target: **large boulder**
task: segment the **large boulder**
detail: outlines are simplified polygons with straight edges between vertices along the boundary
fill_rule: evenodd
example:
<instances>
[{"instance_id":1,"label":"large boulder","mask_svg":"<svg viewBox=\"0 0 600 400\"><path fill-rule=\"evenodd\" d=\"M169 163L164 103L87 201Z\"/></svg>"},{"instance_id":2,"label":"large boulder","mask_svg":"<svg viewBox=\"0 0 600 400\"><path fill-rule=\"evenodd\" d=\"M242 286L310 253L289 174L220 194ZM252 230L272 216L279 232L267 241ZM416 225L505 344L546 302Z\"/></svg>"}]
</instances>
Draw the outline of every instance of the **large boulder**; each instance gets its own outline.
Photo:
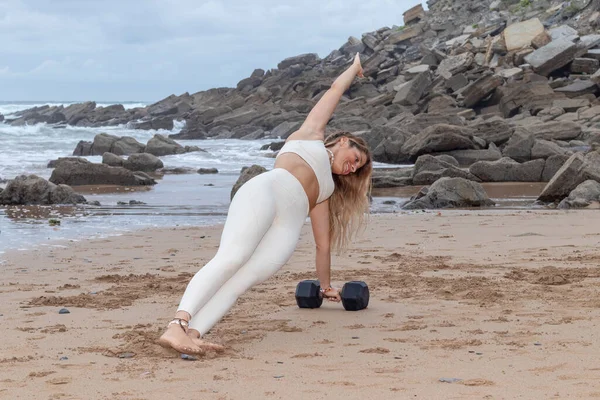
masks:
<instances>
[{"instance_id":1,"label":"large boulder","mask_svg":"<svg viewBox=\"0 0 600 400\"><path fill-rule=\"evenodd\" d=\"M545 160L541 159L526 162L521 164L507 157L505 157L499 160L490 162L486 161L477 162L470 166L469 171L480 179L485 182L540 182L543 170L545 165Z\"/></svg>"},{"instance_id":2,"label":"large boulder","mask_svg":"<svg viewBox=\"0 0 600 400\"><path fill-rule=\"evenodd\" d=\"M502 154L504 157L508 157L518 162L523 162L531 160L532 156L531 153L536 140L532 133L523 127L518 127L508 141L506 145L502 150Z\"/></svg>"},{"instance_id":3,"label":"large boulder","mask_svg":"<svg viewBox=\"0 0 600 400\"><path fill-rule=\"evenodd\" d=\"M556 174L569 158L571 156L565 155L552 155L546 159L545 166L542 175L542 182L549 182L555 174Z\"/></svg>"},{"instance_id":4,"label":"large boulder","mask_svg":"<svg viewBox=\"0 0 600 400\"><path fill-rule=\"evenodd\" d=\"M155 134L153 138L149 140L145 148L145 153L149 153L155 156L161 156L186 153L196 151L205 151L196 146L183 146L177 143L173 140L159 134Z\"/></svg>"},{"instance_id":5,"label":"large boulder","mask_svg":"<svg viewBox=\"0 0 600 400\"><path fill-rule=\"evenodd\" d=\"M566 154L570 155L573 153L566 148L560 146L554 142L541 139L535 140L534 146L531 149L531 159L546 159L553 155L559 155Z\"/></svg>"},{"instance_id":6,"label":"large boulder","mask_svg":"<svg viewBox=\"0 0 600 400\"><path fill-rule=\"evenodd\" d=\"M58 161L49 181L58 184L65 184L73 186L86 185L117 185L128 186L153 185L157 182L143 174L138 174L121 167L113 167L103 164L96 164L83 159L74 160L70 159L63 159Z\"/></svg>"},{"instance_id":7,"label":"large boulder","mask_svg":"<svg viewBox=\"0 0 600 400\"><path fill-rule=\"evenodd\" d=\"M445 177L438 180L430 186L422 189L419 193L403 206L404 209L426 209L449 208L482 207L490 207L495 205L480 184L476 182L461 178L449 178Z\"/></svg>"},{"instance_id":8,"label":"large boulder","mask_svg":"<svg viewBox=\"0 0 600 400\"><path fill-rule=\"evenodd\" d=\"M568 196L570 192L576 188L581 183L589 178L586 170L588 166L586 159L582 153L575 153L570 157L556 173L542 191L538 198L539 201L548 202L559 201Z\"/></svg>"},{"instance_id":9,"label":"large boulder","mask_svg":"<svg viewBox=\"0 0 600 400\"><path fill-rule=\"evenodd\" d=\"M469 172L458 168L458 162L451 157L447 156L439 156L435 157L431 155L421 155L416 161L413 170L412 181L414 185L429 185L443 177L458 177L479 182L481 180ZM449 158L455 161L451 162L444 161Z\"/></svg>"},{"instance_id":10,"label":"large boulder","mask_svg":"<svg viewBox=\"0 0 600 400\"><path fill-rule=\"evenodd\" d=\"M145 145L137 141L135 138L126 136L124 137L120 137L104 133L100 133L94 137L93 142L84 141L80 141L73 152L73 155L78 156L85 156L102 155L108 152L117 155L128 155L130 154L144 152Z\"/></svg>"},{"instance_id":11,"label":"large boulder","mask_svg":"<svg viewBox=\"0 0 600 400\"><path fill-rule=\"evenodd\" d=\"M472 132L468 128L450 125L440 124L428 127L420 133L409 138L402 147L402 153L407 154L411 161L416 160L420 155L438 152L443 152L462 149L476 149L476 146L472 139Z\"/></svg>"},{"instance_id":12,"label":"large boulder","mask_svg":"<svg viewBox=\"0 0 600 400\"><path fill-rule=\"evenodd\" d=\"M583 208L587 207L594 202L600 201L600 182L593 180L586 180L577 186L574 190L569 193L568 197L565 198L559 203L558 208L562 209L577 208Z\"/></svg>"},{"instance_id":13,"label":"large boulder","mask_svg":"<svg viewBox=\"0 0 600 400\"><path fill-rule=\"evenodd\" d=\"M103 154L102 159L102 163L110 166L117 167L122 167L124 162L124 159L119 156L109 152L107 152Z\"/></svg>"},{"instance_id":14,"label":"large boulder","mask_svg":"<svg viewBox=\"0 0 600 400\"><path fill-rule=\"evenodd\" d=\"M402 146L410 134L397 127L387 126L378 126L365 133L361 136L367 143L370 149L372 149L373 159L378 162L396 164L400 164L409 162L408 156L402 152Z\"/></svg>"},{"instance_id":15,"label":"large boulder","mask_svg":"<svg viewBox=\"0 0 600 400\"><path fill-rule=\"evenodd\" d=\"M62 204L72 204L85 203L86 199L81 195L74 192L72 188L66 185L62 184L57 185L35 175L21 175L8 182L6 188L0 192L0 204L5 205L39 205Z\"/></svg>"},{"instance_id":16,"label":"large boulder","mask_svg":"<svg viewBox=\"0 0 600 400\"><path fill-rule=\"evenodd\" d=\"M122 166L127 169L131 171L136 171L153 172L159 169L164 167L163 162L157 157L151 154L147 153L138 153L130 155L124 162Z\"/></svg>"},{"instance_id":17,"label":"large boulder","mask_svg":"<svg viewBox=\"0 0 600 400\"><path fill-rule=\"evenodd\" d=\"M507 122L501 119L495 119L487 121L481 122L471 126L473 130L473 135L485 140L488 144L493 143L498 146L507 142L512 136L515 131Z\"/></svg>"},{"instance_id":18,"label":"large boulder","mask_svg":"<svg viewBox=\"0 0 600 400\"><path fill-rule=\"evenodd\" d=\"M566 39L560 38L549 43L542 47L541 47L525 57L525 61L532 66L534 71L540 75L547 76L552 72L568 64L576 57L578 50L577 45L571 41Z\"/></svg>"},{"instance_id":19,"label":"large boulder","mask_svg":"<svg viewBox=\"0 0 600 400\"><path fill-rule=\"evenodd\" d=\"M253 166L243 168L239 177L235 184L233 186L230 195L230 199L232 200L239 189L248 181L254 177L268 171L264 167L257 165L251 165Z\"/></svg>"},{"instance_id":20,"label":"large boulder","mask_svg":"<svg viewBox=\"0 0 600 400\"><path fill-rule=\"evenodd\" d=\"M582 129L580 125L574 122L568 121L552 121L546 123L529 125L525 128L530 132L538 139L549 140L572 140L577 138L581 135Z\"/></svg>"}]
</instances>

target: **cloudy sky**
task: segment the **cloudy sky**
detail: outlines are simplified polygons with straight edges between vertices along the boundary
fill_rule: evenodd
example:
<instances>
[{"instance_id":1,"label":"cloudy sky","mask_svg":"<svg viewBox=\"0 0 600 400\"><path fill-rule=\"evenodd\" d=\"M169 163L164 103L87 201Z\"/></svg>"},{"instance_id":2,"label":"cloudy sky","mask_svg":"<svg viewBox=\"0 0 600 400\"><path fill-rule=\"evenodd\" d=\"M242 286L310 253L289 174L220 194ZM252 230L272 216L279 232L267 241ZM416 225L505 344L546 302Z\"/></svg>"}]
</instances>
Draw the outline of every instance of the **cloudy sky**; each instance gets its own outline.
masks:
<instances>
[{"instance_id":1,"label":"cloudy sky","mask_svg":"<svg viewBox=\"0 0 600 400\"><path fill-rule=\"evenodd\" d=\"M271 69L284 58L312 51L322 57L344 44L349 36L361 37L362 33L372 31L384 26L403 25L403 11L417 4L421 0L304 0L300 1L264 0L101 0L0 0L0 101L50 100L143 101L156 101L173 93L194 92L215 87L233 87L256 68Z\"/></svg>"}]
</instances>

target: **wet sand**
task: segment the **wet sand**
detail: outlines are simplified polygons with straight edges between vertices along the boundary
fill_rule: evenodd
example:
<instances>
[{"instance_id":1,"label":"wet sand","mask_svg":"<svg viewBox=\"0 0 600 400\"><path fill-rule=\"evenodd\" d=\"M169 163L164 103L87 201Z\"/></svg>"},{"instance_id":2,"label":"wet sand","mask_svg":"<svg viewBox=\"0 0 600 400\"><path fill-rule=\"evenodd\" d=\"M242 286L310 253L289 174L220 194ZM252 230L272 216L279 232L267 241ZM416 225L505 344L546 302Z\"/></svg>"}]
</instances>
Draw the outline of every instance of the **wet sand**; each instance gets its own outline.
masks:
<instances>
[{"instance_id":1,"label":"wet sand","mask_svg":"<svg viewBox=\"0 0 600 400\"><path fill-rule=\"evenodd\" d=\"M297 281L314 277L314 254L310 226L306 224L298 249L290 261L277 275L243 295L228 315L206 337L226 345L227 351L187 362L154 343L176 307L189 278L216 252L221 227L146 230L107 239L63 243L26 252L7 251L0 287L0 330L0 399L162 399L169 398L238 399L374 398L385 399L491 399L600 398L599 278L600 234L594 221L596 211L534 211L484 210L474 211L405 212L373 217L366 231L349 251L333 259L333 282L339 286L346 280L366 280L372 293L368 309L349 313L338 304L326 303L318 310L301 310L295 306L294 291ZM65 306L71 313L58 314Z\"/></svg>"}]
</instances>

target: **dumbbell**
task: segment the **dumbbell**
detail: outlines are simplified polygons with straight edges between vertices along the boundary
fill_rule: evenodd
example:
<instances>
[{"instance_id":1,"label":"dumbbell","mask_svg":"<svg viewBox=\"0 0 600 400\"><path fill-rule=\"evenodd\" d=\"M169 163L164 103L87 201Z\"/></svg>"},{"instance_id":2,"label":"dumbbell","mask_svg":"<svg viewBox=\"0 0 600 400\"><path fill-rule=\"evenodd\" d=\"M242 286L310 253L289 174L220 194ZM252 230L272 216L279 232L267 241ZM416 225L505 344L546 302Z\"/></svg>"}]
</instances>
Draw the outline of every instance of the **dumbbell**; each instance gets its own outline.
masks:
<instances>
[{"instance_id":1,"label":"dumbbell","mask_svg":"<svg viewBox=\"0 0 600 400\"><path fill-rule=\"evenodd\" d=\"M351 281L344 284L340 294L344 309L348 311L357 311L367 307L369 300L369 290L367 284L362 281ZM320 292L320 283L316 280L305 280L298 283L295 295L298 307L303 308L318 308L322 305L323 297Z\"/></svg>"}]
</instances>

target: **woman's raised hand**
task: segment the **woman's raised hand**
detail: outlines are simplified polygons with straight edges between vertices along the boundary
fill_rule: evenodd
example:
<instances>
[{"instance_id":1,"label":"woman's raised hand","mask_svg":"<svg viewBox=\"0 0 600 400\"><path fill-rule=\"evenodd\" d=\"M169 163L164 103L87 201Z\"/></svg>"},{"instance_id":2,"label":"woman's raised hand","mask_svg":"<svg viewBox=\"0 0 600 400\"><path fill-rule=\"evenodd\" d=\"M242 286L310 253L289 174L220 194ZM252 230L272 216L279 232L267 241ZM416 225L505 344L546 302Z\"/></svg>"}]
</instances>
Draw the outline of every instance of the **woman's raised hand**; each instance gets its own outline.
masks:
<instances>
[{"instance_id":1,"label":"woman's raised hand","mask_svg":"<svg viewBox=\"0 0 600 400\"><path fill-rule=\"evenodd\" d=\"M356 55L354 59L353 65L357 66L357 76L361 78L363 78L364 77L363 73L363 69L361 64L360 55L359 53L356 53Z\"/></svg>"}]
</instances>

